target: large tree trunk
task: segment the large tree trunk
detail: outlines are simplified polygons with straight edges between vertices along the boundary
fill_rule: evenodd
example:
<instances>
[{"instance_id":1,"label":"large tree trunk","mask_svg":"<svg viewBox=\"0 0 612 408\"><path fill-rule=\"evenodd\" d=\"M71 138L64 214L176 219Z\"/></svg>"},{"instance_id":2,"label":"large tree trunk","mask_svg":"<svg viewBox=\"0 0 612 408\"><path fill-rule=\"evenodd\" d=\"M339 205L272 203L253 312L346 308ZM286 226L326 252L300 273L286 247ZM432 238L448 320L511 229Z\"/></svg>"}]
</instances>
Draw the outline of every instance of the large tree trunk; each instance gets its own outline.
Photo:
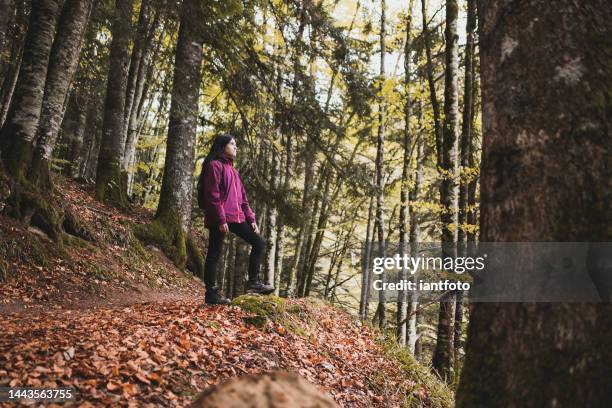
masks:
<instances>
[{"instance_id":1,"label":"large tree trunk","mask_svg":"<svg viewBox=\"0 0 612 408\"><path fill-rule=\"evenodd\" d=\"M5 168L9 174L19 181L25 181L33 152L37 127L39 122L50 53L60 8L58 1L52 0L42 0L33 2L28 29L25 40L23 55L18 77L13 96L6 120L0 132L0 147Z\"/></svg>"},{"instance_id":2,"label":"large tree trunk","mask_svg":"<svg viewBox=\"0 0 612 408\"><path fill-rule=\"evenodd\" d=\"M410 218L409 191L410 185L409 174L411 163L412 135L410 124L410 119L412 114L411 101L412 96L411 89L411 78L412 41L411 37L412 21L412 12L414 0L409 1L407 20L406 23L406 37L404 49L404 88L405 92L404 99L404 125L402 178L400 196L399 235L399 254L402 259L406 253L408 241L408 223ZM407 291L400 291L397 304L397 336L400 346L406 346L407 330ZM406 269L402 269L400 276L400 280L406 280L408 277Z\"/></svg>"},{"instance_id":3,"label":"large tree trunk","mask_svg":"<svg viewBox=\"0 0 612 408\"><path fill-rule=\"evenodd\" d=\"M480 240L484 242L603 242L612 240L612 187L610 146L612 142L612 26L606 22L612 20L612 8L607 0L592 0L587 4L566 0L552 2L540 0L520 4L498 1L478 1L483 114L483 158L482 163ZM457 407L508 407L517 406L608 407L612 390L612 308L610 304L562 303L475 303L471 312L465 363L457 395ZM517 270L518 278L525 278L529 271Z\"/></svg>"},{"instance_id":4,"label":"large tree trunk","mask_svg":"<svg viewBox=\"0 0 612 408\"><path fill-rule=\"evenodd\" d=\"M182 4L181 22L176 50L174 73L164 171L159 203L153 224L138 229L138 236L145 241L149 241L161 246L164 251L178 267L183 267L187 261L198 275L203 276L203 259L190 233L193 186L193 177L195 158L195 146L198 111L198 102L201 79L201 66L203 57L202 36L197 26L203 17L197 0L187 0Z\"/></svg>"},{"instance_id":5,"label":"large tree trunk","mask_svg":"<svg viewBox=\"0 0 612 408\"><path fill-rule=\"evenodd\" d=\"M112 24L112 38L106 96L104 107L103 132L98 159L95 196L98 200L115 204L124 208L127 204L126 196L127 192L126 180L121 168L124 149L124 141L123 137L125 123L124 119L125 97L129 60L129 45L132 34L132 26L131 22L133 10L133 0L116 0L115 13Z\"/></svg>"},{"instance_id":6,"label":"large tree trunk","mask_svg":"<svg viewBox=\"0 0 612 408\"><path fill-rule=\"evenodd\" d=\"M55 145L62 120L67 97L73 76L76 70L84 33L88 22L92 7L92 0L67 0L62 11L59 21L58 30L50 56L39 127L37 133L36 146L29 174L29 178L32 182L45 190L51 188L50 175L50 159Z\"/></svg>"},{"instance_id":7,"label":"large tree trunk","mask_svg":"<svg viewBox=\"0 0 612 408\"><path fill-rule=\"evenodd\" d=\"M445 89L442 164L442 179L440 187L440 201L442 208L441 216L442 232L443 257L456 257L457 225L458 187L457 183L458 163L458 135L459 131L458 94L458 44L457 25L458 5L456 0L446 0L445 57L446 64L445 73ZM443 379L451 381L453 370L453 338L454 330L455 298L454 293L450 293L441 298L438 320L437 339L432 363L433 367Z\"/></svg>"}]
</instances>

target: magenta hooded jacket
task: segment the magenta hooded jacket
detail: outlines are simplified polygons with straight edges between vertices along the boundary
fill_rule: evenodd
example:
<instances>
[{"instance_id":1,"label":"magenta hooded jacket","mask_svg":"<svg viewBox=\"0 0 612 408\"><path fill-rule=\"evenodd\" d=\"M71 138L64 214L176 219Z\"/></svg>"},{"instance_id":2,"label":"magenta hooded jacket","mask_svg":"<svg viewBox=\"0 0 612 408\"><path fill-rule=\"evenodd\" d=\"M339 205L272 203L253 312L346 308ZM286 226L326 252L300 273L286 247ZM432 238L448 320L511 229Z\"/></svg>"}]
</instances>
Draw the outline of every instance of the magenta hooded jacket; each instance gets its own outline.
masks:
<instances>
[{"instance_id":1,"label":"magenta hooded jacket","mask_svg":"<svg viewBox=\"0 0 612 408\"><path fill-rule=\"evenodd\" d=\"M232 159L224 158L210 161L207 168L202 170L205 173L198 191L199 197L199 203L205 214L205 226L209 228L227 223L241 223L245 221L251 223L255 222L255 215L249 205L245 189L239 175L238 171L234 168Z\"/></svg>"}]
</instances>

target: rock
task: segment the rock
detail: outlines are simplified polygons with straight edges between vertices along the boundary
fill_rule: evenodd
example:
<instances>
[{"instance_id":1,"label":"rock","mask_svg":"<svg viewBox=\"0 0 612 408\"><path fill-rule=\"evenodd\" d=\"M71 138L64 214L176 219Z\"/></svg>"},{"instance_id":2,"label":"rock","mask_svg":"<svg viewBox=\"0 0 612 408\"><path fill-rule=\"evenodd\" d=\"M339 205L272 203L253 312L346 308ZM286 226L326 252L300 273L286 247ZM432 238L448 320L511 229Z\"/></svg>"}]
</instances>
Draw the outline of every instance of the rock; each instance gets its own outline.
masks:
<instances>
[{"instance_id":1,"label":"rock","mask_svg":"<svg viewBox=\"0 0 612 408\"><path fill-rule=\"evenodd\" d=\"M279 408L337 408L338 406L332 399L323 393L315 386L296 374L284 371L276 371L257 375L254 374L236 378L206 390L195 399L191 406L195 408L266 408L270 407Z\"/></svg>"}]
</instances>

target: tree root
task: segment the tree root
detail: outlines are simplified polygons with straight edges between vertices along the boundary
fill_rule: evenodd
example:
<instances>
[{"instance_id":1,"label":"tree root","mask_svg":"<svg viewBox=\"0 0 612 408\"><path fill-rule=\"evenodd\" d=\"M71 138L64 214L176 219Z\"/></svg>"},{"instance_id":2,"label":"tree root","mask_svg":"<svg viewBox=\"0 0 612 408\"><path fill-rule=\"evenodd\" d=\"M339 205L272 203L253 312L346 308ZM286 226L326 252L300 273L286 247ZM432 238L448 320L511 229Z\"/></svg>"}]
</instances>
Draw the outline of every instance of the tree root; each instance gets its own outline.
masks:
<instances>
[{"instance_id":1,"label":"tree root","mask_svg":"<svg viewBox=\"0 0 612 408\"><path fill-rule=\"evenodd\" d=\"M182 269L186 267L199 277L203 278L204 268L204 259L191 234L185 232L179 220L178 216L170 215L156 217L150 224L136 226L134 230L134 235L145 245L151 244L161 249L164 253L178 268Z\"/></svg>"},{"instance_id":2,"label":"tree root","mask_svg":"<svg viewBox=\"0 0 612 408\"><path fill-rule=\"evenodd\" d=\"M62 246L66 233L87 241L95 241L92 228L69 209L61 206L41 190L31 185L10 180L7 184L9 192L3 203L3 212L7 215L20 221L29 226L33 226L41 230L52 240Z\"/></svg>"}]
</instances>

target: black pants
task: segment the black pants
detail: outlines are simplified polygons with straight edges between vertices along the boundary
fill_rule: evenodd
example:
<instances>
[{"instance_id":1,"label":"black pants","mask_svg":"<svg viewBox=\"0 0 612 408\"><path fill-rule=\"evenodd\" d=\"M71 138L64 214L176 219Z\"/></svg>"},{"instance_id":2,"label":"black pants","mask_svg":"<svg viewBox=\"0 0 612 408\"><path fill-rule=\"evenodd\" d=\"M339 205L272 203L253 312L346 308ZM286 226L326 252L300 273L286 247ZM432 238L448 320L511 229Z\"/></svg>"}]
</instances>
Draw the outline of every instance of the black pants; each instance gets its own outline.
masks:
<instances>
[{"instance_id":1,"label":"black pants","mask_svg":"<svg viewBox=\"0 0 612 408\"><path fill-rule=\"evenodd\" d=\"M246 221L242 223L228 223L229 230L233 233L247 242L252 246L249 260L248 275L250 280L258 279L261 260L265 247L265 241L260 235L255 232L250 224ZM218 225L209 229L209 241L208 250L205 262L205 274L204 281L207 289L216 286L217 265L221 252L225 235L220 231Z\"/></svg>"}]
</instances>

